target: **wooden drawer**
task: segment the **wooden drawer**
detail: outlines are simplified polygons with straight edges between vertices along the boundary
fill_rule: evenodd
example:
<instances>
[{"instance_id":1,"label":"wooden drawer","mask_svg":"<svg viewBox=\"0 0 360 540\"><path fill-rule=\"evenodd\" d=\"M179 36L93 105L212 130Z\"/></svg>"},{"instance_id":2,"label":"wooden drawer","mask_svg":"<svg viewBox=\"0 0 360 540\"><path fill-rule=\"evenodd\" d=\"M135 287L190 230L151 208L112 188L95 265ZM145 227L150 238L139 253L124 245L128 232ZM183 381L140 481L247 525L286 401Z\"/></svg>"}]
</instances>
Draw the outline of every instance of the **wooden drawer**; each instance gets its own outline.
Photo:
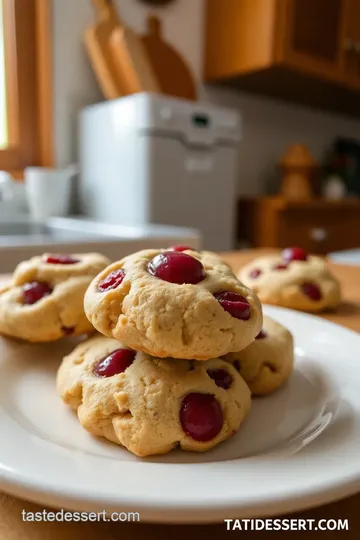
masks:
<instances>
[{"instance_id":1,"label":"wooden drawer","mask_svg":"<svg viewBox=\"0 0 360 540\"><path fill-rule=\"evenodd\" d=\"M279 213L278 231L278 246L282 248L291 245L298 245L310 252L324 254L334 251L356 247L360 246L360 213L346 210L336 210L335 212L328 209L317 210L317 211L302 209L293 209L284 211Z\"/></svg>"},{"instance_id":2,"label":"wooden drawer","mask_svg":"<svg viewBox=\"0 0 360 540\"><path fill-rule=\"evenodd\" d=\"M239 200L238 213L238 240L247 242L253 247L266 247L283 248L294 245L300 246L312 253L324 254L335 251L360 247L360 200L347 200L334 202L317 199L305 202L289 202L279 198L253 197L253 198Z\"/></svg>"}]
</instances>

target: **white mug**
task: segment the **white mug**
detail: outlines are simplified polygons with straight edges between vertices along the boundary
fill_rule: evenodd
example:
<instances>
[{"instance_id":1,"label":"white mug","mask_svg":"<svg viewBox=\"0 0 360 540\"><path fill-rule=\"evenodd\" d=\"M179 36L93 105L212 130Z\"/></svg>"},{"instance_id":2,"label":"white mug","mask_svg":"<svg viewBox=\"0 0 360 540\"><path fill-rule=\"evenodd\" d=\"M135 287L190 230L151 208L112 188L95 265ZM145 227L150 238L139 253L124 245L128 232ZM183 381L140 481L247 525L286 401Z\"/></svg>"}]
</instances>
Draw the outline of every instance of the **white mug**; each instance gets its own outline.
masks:
<instances>
[{"instance_id":1,"label":"white mug","mask_svg":"<svg viewBox=\"0 0 360 540\"><path fill-rule=\"evenodd\" d=\"M77 173L77 167L73 165L64 169L54 169L38 167L29 167L25 169L24 174L25 186L27 194L29 208L31 217L35 220L42 220L51 217L62 217L68 215L71 196L72 179Z\"/></svg>"}]
</instances>

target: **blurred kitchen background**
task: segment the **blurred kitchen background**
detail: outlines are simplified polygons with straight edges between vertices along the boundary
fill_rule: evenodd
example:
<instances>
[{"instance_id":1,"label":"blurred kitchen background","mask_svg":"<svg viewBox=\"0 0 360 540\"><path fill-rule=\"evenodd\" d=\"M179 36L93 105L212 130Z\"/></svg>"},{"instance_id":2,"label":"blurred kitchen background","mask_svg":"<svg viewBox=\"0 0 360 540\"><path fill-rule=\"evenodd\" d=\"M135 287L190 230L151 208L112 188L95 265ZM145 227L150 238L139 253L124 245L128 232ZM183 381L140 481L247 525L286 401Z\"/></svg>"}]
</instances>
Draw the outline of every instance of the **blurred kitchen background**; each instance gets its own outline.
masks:
<instances>
[{"instance_id":1,"label":"blurred kitchen background","mask_svg":"<svg viewBox=\"0 0 360 540\"><path fill-rule=\"evenodd\" d=\"M19 260L40 250L65 251L97 249L114 258L138 248L183 243L219 251L256 247L284 247L297 244L310 251L360 265L360 0L135 0L0 0L0 272L6 272Z\"/></svg>"}]
</instances>

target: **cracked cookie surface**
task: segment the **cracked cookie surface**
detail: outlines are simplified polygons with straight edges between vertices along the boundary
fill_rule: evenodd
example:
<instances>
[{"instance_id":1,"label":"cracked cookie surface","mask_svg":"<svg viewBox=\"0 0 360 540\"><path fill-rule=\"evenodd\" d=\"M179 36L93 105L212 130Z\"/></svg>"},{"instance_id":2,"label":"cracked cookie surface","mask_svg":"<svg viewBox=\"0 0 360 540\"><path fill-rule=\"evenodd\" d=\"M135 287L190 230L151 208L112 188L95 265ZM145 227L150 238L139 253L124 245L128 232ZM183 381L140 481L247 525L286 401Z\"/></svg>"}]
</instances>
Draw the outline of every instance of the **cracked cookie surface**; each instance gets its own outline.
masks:
<instances>
[{"instance_id":1,"label":"cracked cookie surface","mask_svg":"<svg viewBox=\"0 0 360 540\"><path fill-rule=\"evenodd\" d=\"M80 422L85 429L93 435L103 437L126 448L137 456L146 456L166 453L179 446L184 450L203 452L217 445L235 434L250 409L250 391L242 378L230 364L220 359L212 359L205 362L153 358L145 353L132 351L116 340L102 336L96 336L77 346L71 354L64 358L57 375L57 390L62 400L76 411Z\"/></svg>"},{"instance_id":2,"label":"cracked cookie surface","mask_svg":"<svg viewBox=\"0 0 360 540\"><path fill-rule=\"evenodd\" d=\"M146 352L153 356L204 360L245 348L254 340L262 326L262 309L258 297L240 282L229 267L213 254L206 252L201 253L189 250L181 254L180 269L176 258L174 273L168 250L144 250L124 258L110 266L94 279L85 295L85 311L93 326L103 335L117 339L134 349Z\"/></svg>"},{"instance_id":3,"label":"cracked cookie surface","mask_svg":"<svg viewBox=\"0 0 360 540\"><path fill-rule=\"evenodd\" d=\"M294 358L294 348L293 337L290 331L282 325L269 317L264 316L263 323L263 329L255 341L247 348L239 352L227 355L223 358L230 362L241 375L249 387L253 395L266 395L276 390L286 382L293 372Z\"/></svg>"},{"instance_id":4,"label":"cracked cookie surface","mask_svg":"<svg viewBox=\"0 0 360 540\"><path fill-rule=\"evenodd\" d=\"M44 342L57 340L67 335L78 335L90 333L95 331L85 315L83 305L85 291L94 277L110 263L106 257L96 253L89 254L63 255L45 254L20 263L15 269L10 284L0 291L0 333L9 336L33 342Z\"/></svg>"},{"instance_id":5,"label":"cracked cookie surface","mask_svg":"<svg viewBox=\"0 0 360 540\"><path fill-rule=\"evenodd\" d=\"M308 312L320 312L327 309L334 309L339 305L341 298L340 283L331 273L325 260L317 256L306 255L306 260L297 260L285 261L281 254L257 258L242 268L238 274L238 278L255 292L263 303L281 306Z\"/></svg>"}]
</instances>

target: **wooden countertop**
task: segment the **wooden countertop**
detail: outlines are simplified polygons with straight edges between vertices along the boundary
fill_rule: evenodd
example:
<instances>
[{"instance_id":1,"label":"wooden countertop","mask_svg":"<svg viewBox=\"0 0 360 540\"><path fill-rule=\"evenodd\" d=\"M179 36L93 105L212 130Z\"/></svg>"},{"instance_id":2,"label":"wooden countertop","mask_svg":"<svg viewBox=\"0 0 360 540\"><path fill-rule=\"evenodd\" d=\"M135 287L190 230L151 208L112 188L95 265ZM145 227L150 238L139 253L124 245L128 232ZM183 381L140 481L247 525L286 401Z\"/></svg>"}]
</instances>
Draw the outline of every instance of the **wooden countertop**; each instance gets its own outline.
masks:
<instances>
[{"instance_id":1,"label":"wooden countertop","mask_svg":"<svg viewBox=\"0 0 360 540\"><path fill-rule=\"evenodd\" d=\"M0 493L0 540L93 540L97 539L106 540L128 540L132 539L161 540L170 538L174 540L205 538L211 540L219 539L226 535L226 524L199 526L171 526L123 523L31 523L23 522L21 515L22 510L33 512L44 510L40 506L11 497ZM332 271L341 281L343 289L344 302L340 309L334 314L326 314L326 318L356 331L360 332L360 267L348 267L331 264ZM322 540L333 540L341 535L351 540L359 537L360 530L360 494L349 498L321 507L289 516L306 519L349 519L349 531L321 531ZM256 256L270 251L268 250L252 250L241 252L222 254L224 258L236 270ZM238 531L242 538L264 538L272 533ZM307 531L305 535L307 539L312 540L319 538L319 533ZM286 534L282 530L280 535L287 539L291 533ZM0 281L4 281L5 276L0 277Z\"/></svg>"}]
</instances>

